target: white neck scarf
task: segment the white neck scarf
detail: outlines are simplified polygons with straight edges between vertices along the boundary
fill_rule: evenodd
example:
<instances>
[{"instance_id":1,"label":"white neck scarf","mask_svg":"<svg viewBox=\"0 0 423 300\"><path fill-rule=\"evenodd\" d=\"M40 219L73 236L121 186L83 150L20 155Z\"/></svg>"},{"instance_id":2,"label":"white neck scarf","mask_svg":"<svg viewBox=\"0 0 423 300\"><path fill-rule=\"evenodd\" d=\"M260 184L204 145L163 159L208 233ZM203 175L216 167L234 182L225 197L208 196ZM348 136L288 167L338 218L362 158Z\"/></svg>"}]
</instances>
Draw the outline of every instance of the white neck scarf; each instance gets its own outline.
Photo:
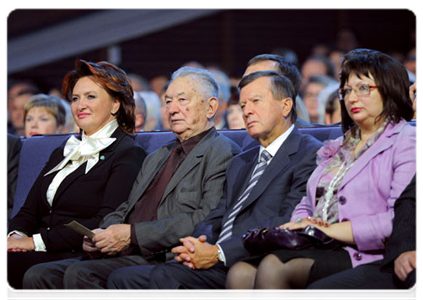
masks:
<instances>
[{"instance_id":1,"label":"white neck scarf","mask_svg":"<svg viewBox=\"0 0 423 300\"><path fill-rule=\"evenodd\" d=\"M43 176L46 176L62 169L67 165L69 161L77 162L78 166L82 165L83 163L87 161L85 172L86 175L93 166L99 161L99 152L111 145L117 138L109 138L118 127L117 119L114 119L97 132L90 136L88 136L83 132L81 141L73 136L71 136L66 143L63 154L65 158L55 167Z\"/></svg>"}]
</instances>

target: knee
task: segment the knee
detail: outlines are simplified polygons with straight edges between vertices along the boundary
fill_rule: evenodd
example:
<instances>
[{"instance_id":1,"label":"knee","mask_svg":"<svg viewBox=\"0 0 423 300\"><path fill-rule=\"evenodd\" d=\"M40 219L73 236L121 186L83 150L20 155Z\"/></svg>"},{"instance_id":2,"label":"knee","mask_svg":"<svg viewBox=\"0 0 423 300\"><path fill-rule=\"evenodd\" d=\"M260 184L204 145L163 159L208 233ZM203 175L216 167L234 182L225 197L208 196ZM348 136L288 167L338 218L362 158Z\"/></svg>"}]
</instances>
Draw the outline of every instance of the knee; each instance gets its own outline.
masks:
<instances>
[{"instance_id":1,"label":"knee","mask_svg":"<svg viewBox=\"0 0 423 300\"><path fill-rule=\"evenodd\" d=\"M282 269L286 268L287 266L282 263L278 258L278 257L273 254L268 254L270 255L265 256L261 262L260 263L258 269L258 275L261 276L271 276L271 277L275 275L275 273L279 273L283 271Z\"/></svg>"},{"instance_id":2,"label":"knee","mask_svg":"<svg viewBox=\"0 0 423 300\"><path fill-rule=\"evenodd\" d=\"M109 276L107 282L107 288L110 289L124 289L126 285L126 282L128 278L126 278L127 274L126 268L121 268L112 272Z\"/></svg>"},{"instance_id":3,"label":"knee","mask_svg":"<svg viewBox=\"0 0 423 300\"><path fill-rule=\"evenodd\" d=\"M250 289L254 287L254 283L256 272L256 268L247 263L243 262L239 262L232 266L229 270L227 275L226 286L227 289Z\"/></svg>"},{"instance_id":4,"label":"knee","mask_svg":"<svg viewBox=\"0 0 423 300\"><path fill-rule=\"evenodd\" d=\"M23 280L23 288L26 289L40 289L47 288L47 283L50 281L46 278L52 273L47 268L43 267L43 264L38 264L40 265L35 265L28 269L25 273Z\"/></svg>"},{"instance_id":5,"label":"knee","mask_svg":"<svg viewBox=\"0 0 423 300\"><path fill-rule=\"evenodd\" d=\"M63 284L65 289L76 289L80 288L79 286L80 280L86 281L87 280L91 280L86 278L89 274L90 273L84 272L84 267L80 266L80 263L76 262L78 263L71 264L66 270L64 274L63 280Z\"/></svg>"}]
</instances>

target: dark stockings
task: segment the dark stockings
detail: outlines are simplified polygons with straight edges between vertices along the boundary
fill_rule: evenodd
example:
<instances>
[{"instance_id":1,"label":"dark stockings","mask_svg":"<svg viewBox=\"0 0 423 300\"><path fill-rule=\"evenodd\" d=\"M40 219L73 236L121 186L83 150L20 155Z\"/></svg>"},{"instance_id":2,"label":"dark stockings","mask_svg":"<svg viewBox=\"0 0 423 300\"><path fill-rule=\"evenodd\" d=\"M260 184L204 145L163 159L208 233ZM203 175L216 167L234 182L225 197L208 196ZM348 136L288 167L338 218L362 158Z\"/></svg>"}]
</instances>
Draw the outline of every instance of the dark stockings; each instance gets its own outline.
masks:
<instances>
[{"instance_id":1,"label":"dark stockings","mask_svg":"<svg viewBox=\"0 0 423 300\"><path fill-rule=\"evenodd\" d=\"M284 263L276 256L272 254L269 254L261 261L258 267L252 265L245 262L240 262L234 265L229 271L226 284L227 288L236 289L296 289L305 288L309 277L310 270L315 260L308 258L294 258Z\"/></svg>"}]
</instances>

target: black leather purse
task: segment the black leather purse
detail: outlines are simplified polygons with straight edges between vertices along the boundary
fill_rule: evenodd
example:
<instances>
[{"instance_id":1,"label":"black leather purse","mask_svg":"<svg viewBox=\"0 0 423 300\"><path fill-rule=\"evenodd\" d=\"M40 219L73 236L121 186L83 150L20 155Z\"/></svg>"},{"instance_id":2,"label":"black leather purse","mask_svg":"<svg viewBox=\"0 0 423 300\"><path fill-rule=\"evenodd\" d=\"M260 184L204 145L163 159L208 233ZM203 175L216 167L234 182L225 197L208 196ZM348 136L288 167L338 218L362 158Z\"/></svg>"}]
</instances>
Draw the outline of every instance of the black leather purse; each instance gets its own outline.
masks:
<instances>
[{"instance_id":1,"label":"black leather purse","mask_svg":"<svg viewBox=\"0 0 423 300\"><path fill-rule=\"evenodd\" d=\"M342 243L330 237L314 226L308 225L306 228L294 231L287 229L283 229L279 227L269 228L258 228L247 231L248 232L242 236L244 246L249 253L253 255L261 254L279 249L289 249L294 250L318 248L319 249L333 250L343 247Z\"/></svg>"}]
</instances>

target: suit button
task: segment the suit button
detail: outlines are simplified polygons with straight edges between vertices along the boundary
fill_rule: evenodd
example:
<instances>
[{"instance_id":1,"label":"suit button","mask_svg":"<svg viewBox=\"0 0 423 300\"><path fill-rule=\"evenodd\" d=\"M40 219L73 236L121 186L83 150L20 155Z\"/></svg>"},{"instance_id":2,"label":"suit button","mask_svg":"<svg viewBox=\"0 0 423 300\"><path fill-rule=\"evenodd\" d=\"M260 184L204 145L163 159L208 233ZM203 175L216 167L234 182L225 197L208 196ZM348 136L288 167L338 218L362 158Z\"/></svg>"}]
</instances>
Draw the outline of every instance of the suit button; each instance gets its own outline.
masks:
<instances>
[{"instance_id":1,"label":"suit button","mask_svg":"<svg viewBox=\"0 0 423 300\"><path fill-rule=\"evenodd\" d=\"M49 227L48 226L47 231L50 231L51 228Z\"/></svg>"},{"instance_id":2,"label":"suit button","mask_svg":"<svg viewBox=\"0 0 423 300\"><path fill-rule=\"evenodd\" d=\"M49 210L50 215L52 212L52 210Z\"/></svg>"},{"instance_id":3,"label":"suit button","mask_svg":"<svg viewBox=\"0 0 423 300\"><path fill-rule=\"evenodd\" d=\"M342 197L339 197L339 202L342 206L343 205L346 203L346 198L344 196L340 196Z\"/></svg>"},{"instance_id":4,"label":"suit button","mask_svg":"<svg viewBox=\"0 0 423 300\"><path fill-rule=\"evenodd\" d=\"M354 253L353 257L358 261L360 261L362 258L362 254L361 254L357 252L355 253Z\"/></svg>"}]
</instances>

